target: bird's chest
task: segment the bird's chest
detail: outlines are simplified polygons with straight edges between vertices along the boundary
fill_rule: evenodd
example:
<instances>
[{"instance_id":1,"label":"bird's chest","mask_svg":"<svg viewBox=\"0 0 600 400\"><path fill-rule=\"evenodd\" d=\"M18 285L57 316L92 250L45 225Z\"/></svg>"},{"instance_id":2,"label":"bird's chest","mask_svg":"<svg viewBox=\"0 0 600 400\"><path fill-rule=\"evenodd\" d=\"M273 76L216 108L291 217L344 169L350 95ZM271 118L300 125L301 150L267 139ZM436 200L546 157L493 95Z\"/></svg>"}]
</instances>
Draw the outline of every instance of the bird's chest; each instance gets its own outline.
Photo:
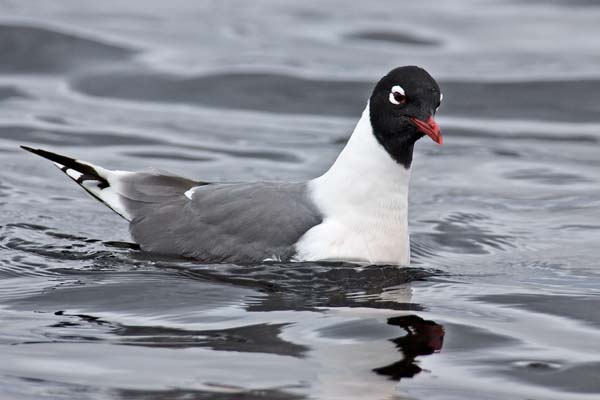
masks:
<instances>
[{"instance_id":1,"label":"bird's chest","mask_svg":"<svg viewBox=\"0 0 600 400\"><path fill-rule=\"evenodd\" d=\"M297 244L297 258L308 261L323 260L341 260L385 264L395 264L408 265L410 256L409 241L405 209L393 207L365 210L361 213L353 211L334 213L320 224L307 232Z\"/></svg>"}]
</instances>

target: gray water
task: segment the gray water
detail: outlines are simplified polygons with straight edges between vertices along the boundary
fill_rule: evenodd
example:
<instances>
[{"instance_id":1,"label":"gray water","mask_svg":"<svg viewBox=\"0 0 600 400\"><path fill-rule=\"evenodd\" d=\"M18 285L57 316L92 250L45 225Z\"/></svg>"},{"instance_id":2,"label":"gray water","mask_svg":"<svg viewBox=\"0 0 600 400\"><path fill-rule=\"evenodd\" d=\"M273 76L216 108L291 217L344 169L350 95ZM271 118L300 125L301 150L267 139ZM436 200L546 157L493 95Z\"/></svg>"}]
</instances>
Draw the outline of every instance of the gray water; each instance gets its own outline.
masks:
<instances>
[{"instance_id":1,"label":"gray water","mask_svg":"<svg viewBox=\"0 0 600 400\"><path fill-rule=\"evenodd\" d=\"M468 1L436 2L254 1L0 0L0 399L598 399L600 388L600 6L596 1ZM409 64L421 65L439 80L445 99L437 116L446 140L442 147L423 139L416 147L410 198L413 265L405 269L335 264L206 265L140 253L130 242L125 222L83 192L47 162L18 149L19 143L42 147L115 169L138 170L155 167L197 179L226 181L307 179L323 173L339 152L364 106L371 86L392 67Z\"/></svg>"}]
</instances>

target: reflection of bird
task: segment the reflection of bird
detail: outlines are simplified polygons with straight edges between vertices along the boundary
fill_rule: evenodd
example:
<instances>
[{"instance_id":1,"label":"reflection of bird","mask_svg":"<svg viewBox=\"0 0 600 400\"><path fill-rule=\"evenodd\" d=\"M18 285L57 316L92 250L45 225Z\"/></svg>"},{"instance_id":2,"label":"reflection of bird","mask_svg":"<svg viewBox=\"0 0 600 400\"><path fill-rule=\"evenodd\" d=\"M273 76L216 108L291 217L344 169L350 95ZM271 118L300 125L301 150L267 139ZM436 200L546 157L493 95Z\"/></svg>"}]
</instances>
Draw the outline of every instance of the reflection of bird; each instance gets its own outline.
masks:
<instances>
[{"instance_id":1,"label":"reflection of bird","mask_svg":"<svg viewBox=\"0 0 600 400\"><path fill-rule=\"evenodd\" d=\"M424 355L429 355L442 349L444 336L444 330L442 326L432 321L423 319L415 315L388 318L388 324L399 326L407 331L407 335L391 340L402 352L404 356L402 360L386 366L374 369L375 373L388 376L392 379L399 380L402 378L409 378L419 373L422 369L415 363L416 357Z\"/></svg>"},{"instance_id":2,"label":"reflection of bird","mask_svg":"<svg viewBox=\"0 0 600 400\"><path fill-rule=\"evenodd\" d=\"M426 134L441 145L442 137L433 117L442 97L436 81L422 68L409 66L394 69L378 82L362 115L348 143L331 168L319 178L301 183L207 183L159 173L114 171L46 151L23 146L27 150L49 159L93 196L130 222L131 233L142 249L159 253L192 257L207 262L257 262L265 260L298 261L321 260L338 260L398 264L409 264L409 248L407 218L407 192L414 143Z\"/></svg>"}]
</instances>

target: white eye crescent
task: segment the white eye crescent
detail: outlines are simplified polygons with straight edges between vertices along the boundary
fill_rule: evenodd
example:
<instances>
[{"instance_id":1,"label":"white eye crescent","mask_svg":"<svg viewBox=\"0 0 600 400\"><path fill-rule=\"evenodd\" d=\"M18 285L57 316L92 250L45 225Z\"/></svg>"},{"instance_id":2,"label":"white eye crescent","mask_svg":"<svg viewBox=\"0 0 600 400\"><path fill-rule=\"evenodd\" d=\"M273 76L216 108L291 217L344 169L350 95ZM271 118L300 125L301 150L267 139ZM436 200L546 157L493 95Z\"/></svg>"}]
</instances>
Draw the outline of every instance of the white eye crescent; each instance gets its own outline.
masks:
<instances>
[{"instance_id":1,"label":"white eye crescent","mask_svg":"<svg viewBox=\"0 0 600 400\"><path fill-rule=\"evenodd\" d=\"M406 102L406 97L404 89L400 86L398 85L394 85L396 86L393 86L389 95L389 101L393 104L397 105L402 104Z\"/></svg>"},{"instance_id":2,"label":"white eye crescent","mask_svg":"<svg viewBox=\"0 0 600 400\"><path fill-rule=\"evenodd\" d=\"M443 99L443 95L444 94L440 93L440 99L439 101L440 105ZM437 108L436 106L436 112L437 112L439 108L439 104Z\"/></svg>"}]
</instances>

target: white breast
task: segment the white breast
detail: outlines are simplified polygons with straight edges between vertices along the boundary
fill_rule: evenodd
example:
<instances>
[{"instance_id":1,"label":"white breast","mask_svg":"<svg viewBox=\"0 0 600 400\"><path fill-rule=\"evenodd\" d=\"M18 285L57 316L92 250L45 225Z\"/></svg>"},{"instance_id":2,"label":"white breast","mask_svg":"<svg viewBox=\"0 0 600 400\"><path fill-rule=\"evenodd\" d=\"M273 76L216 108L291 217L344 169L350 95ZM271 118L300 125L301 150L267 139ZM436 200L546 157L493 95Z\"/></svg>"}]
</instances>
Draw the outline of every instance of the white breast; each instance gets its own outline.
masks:
<instances>
[{"instance_id":1,"label":"white breast","mask_svg":"<svg viewBox=\"0 0 600 400\"><path fill-rule=\"evenodd\" d=\"M324 216L323 222L306 232L296 244L296 259L305 261L328 260L339 260L408 265L410 261L410 250L407 219L407 202L410 171L394 161L376 139L373 134L369 116L369 104L365 109L348 143L331 168L323 175L309 182L310 196Z\"/></svg>"}]
</instances>

